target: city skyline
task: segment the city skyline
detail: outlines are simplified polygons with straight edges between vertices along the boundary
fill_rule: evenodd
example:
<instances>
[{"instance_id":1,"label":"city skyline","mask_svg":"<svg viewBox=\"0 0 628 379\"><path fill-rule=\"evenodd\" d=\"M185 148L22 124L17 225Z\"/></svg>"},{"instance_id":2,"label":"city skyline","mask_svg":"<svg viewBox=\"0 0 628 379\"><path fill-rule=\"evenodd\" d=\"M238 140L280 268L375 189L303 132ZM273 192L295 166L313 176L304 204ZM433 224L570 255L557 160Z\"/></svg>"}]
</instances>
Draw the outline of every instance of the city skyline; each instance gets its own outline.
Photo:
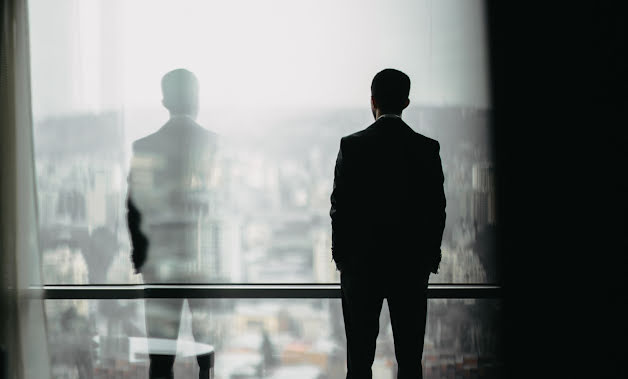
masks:
<instances>
[{"instance_id":1,"label":"city skyline","mask_svg":"<svg viewBox=\"0 0 628 379\"><path fill-rule=\"evenodd\" d=\"M223 184L221 194L215 195L221 220L212 228L231 237L221 239L222 258L209 259L224 264L222 281L299 281L310 282L317 278L338 279L331 262L323 263L329 251L330 228L328 222L329 199L337 142L343 134L351 132L364 116L358 111L323 114L323 118L309 120L306 114L299 121L280 114L272 128L268 126L263 134L223 143L218 167ZM130 154L124 152L125 128L121 125L123 118L107 114L100 117L95 115L79 116L65 120L54 119L36 126L35 141L36 145L42 231L49 227L83 228L88 235L95 229L105 227L116 236L115 251L109 253L122 259L127 254L129 245L125 218L126 179ZM444 262L448 262L460 272L449 271L449 264L444 264L441 274L431 277L434 282L495 282L494 252L490 250L495 235L484 233L484 225L494 225L494 187L490 149L485 145L490 118L488 112L463 109L431 108L408 112L407 121L412 126L419 124L418 130L441 140L448 218L443 240ZM324 271L294 275L299 269L289 268L292 261L299 267L303 265ZM286 275L262 274L261 268L275 266ZM293 126L304 122L323 123L313 129ZM290 141L286 146L276 145L275 140ZM281 251L301 251L301 253L284 255ZM58 137L63 135L63 144L55 146ZM335 126L344 121L346 125L341 130ZM453 264L460 259L468 264Z\"/></svg>"}]
</instances>

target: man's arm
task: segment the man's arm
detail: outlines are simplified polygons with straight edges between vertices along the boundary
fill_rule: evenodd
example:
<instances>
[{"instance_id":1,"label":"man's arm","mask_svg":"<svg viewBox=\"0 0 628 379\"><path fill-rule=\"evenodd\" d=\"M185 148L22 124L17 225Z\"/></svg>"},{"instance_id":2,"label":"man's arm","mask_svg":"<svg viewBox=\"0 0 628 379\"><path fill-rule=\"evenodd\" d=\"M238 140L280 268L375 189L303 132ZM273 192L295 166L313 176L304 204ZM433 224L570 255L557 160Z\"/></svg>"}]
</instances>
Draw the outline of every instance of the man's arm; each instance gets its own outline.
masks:
<instances>
[{"instance_id":1,"label":"man's arm","mask_svg":"<svg viewBox=\"0 0 628 379\"><path fill-rule=\"evenodd\" d=\"M344 231L343 225L345 215L343 211L346 204L345 193L346 189L345 180L345 161L343 157L343 153L344 137L340 142L340 148L338 153L334 171L334 180L332 193L330 198L331 202L331 206L330 213L332 229L332 258L335 262L338 270L342 270L344 261L342 236Z\"/></svg>"},{"instance_id":2,"label":"man's arm","mask_svg":"<svg viewBox=\"0 0 628 379\"><path fill-rule=\"evenodd\" d=\"M444 177L441 160L439 155L440 145L436 141L434 152L432 155L431 172L432 174L430 179L431 187L430 195L431 199L432 211L429 220L430 225L433 225L430 235L432 239L430 243L432 253L429 257L428 266L431 272L437 274L442 256L440 248L446 219L446 199L444 191Z\"/></svg>"},{"instance_id":3,"label":"man's arm","mask_svg":"<svg viewBox=\"0 0 628 379\"><path fill-rule=\"evenodd\" d=\"M141 230L141 225L142 217L141 213L132 199L133 176L133 164L132 162L128 179L128 190L126 202L127 212L126 216L131 242L131 258L135 272L140 274L141 268L147 259L148 240Z\"/></svg>"},{"instance_id":4,"label":"man's arm","mask_svg":"<svg viewBox=\"0 0 628 379\"><path fill-rule=\"evenodd\" d=\"M136 273L140 273L143 265L146 259L147 254L148 240L141 230L141 214L134 204L130 195L127 198L127 222L131 239L132 246L131 257L133 264Z\"/></svg>"}]
</instances>

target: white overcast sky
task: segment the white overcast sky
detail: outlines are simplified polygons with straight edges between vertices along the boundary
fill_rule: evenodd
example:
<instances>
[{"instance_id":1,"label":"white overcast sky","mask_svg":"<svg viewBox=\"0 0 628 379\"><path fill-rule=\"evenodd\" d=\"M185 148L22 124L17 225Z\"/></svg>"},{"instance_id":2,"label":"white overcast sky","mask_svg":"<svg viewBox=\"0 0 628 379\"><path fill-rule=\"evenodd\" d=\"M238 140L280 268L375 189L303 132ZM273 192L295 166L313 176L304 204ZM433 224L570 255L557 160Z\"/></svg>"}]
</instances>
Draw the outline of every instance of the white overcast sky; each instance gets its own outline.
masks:
<instances>
[{"instance_id":1,"label":"white overcast sky","mask_svg":"<svg viewBox=\"0 0 628 379\"><path fill-rule=\"evenodd\" d=\"M160 104L160 78L170 69L185 67L197 74L201 84L201 107L353 107L368 104L370 82L374 74L383 68L392 67L406 72L412 80L411 101L418 104L488 107L490 103L483 1L475 0L236 0L214 1L155 0L31 0L31 49L33 80L33 101L36 115L99 110L114 107L151 107Z\"/></svg>"}]
</instances>

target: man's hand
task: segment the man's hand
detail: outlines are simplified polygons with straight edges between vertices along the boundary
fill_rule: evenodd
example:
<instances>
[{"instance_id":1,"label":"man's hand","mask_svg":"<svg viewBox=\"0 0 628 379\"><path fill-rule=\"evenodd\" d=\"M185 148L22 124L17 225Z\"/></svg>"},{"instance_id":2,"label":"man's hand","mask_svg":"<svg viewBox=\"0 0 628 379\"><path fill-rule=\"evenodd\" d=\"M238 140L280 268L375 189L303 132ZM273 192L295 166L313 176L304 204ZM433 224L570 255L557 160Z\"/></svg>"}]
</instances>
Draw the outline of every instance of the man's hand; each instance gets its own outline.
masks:
<instances>
[{"instance_id":1,"label":"man's hand","mask_svg":"<svg viewBox=\"0 0 628 379\"><path fill-rule=\"evenodd\" d=\"M136 274L139 274L146 260L147 256L148 244L149 246L148 240L143 233L139 232L132 240L132 246L133 244L131 255L134 270Z\"/></svg>"},{"instance_id":2,"label":"man's hand","mask_svg":"<svg viewBox=\"0 0 628 379\"><path fill-rule=\"evenodd\" d=\"M340 262L336 262L335 260L336 269L341 272L343 271L343 264Z\"/></svg>"},{"instance_id":3,"label":"man's hand","mask_svg":"<svg viewBox=\"0 0 628 379\"><path fill-rule=\"evenodd\" d=\"M442 251L439 249L438 253L431 257L431 259L428 263L428 267L430 272L436 274L438 274L439 267L442 257Z\"/></svg>"}]
</instances>

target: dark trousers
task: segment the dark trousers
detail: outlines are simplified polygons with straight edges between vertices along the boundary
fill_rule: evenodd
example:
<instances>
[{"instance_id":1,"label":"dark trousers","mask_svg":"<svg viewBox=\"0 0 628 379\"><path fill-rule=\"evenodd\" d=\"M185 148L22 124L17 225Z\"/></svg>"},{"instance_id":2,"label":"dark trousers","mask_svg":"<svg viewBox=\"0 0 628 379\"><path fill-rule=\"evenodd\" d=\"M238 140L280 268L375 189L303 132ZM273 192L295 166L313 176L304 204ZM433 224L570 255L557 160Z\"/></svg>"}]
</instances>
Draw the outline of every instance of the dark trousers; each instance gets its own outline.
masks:
<instances>
[{"instance_id":1,"label":"dark trousers","mask_svg":"<svg viewBox=\"0 0 628 379\"><path fill-rule=\"evenodd\" d=\"M427 283L430 273L401 273L385 275L383 279L381 274L370 274L370 270L350 271L345 270L341 274L342 305L347 343L347 379L371 379L376 347L376 341L379 331L379 321L383 300L387 299L392 327L395 351L398 368L397 379L422 378L422 367L421 362L423 350L427 310Z\"/></svg>"},{"instance_id":2,"label":"dark trousers","mask_svg":"<svg viewBox=\"0 0 628 379\"><path fill-rule=\"evenodd\" d=\"M181 313L183 309L184 299L145 299L147 335L151 338L160 338L177 340L181 318ZM169 379L173 378L173 368L175 359L176 351L170 352L161 352L158 354L150 354L149 378L154 379ZM206 326L194 319L195 313L209 312L209 303L204 299L187 299L193 317L192 322L192 333L196 341L203 342L208 342L209 338L205 330ZM197 355L197 361L199 365L199 378L204 379L208 379L211 366L212 366L212 356L208 354ZM152 350L150 342L149 343L149 350Z\"/></svg>"}]
</instances>

